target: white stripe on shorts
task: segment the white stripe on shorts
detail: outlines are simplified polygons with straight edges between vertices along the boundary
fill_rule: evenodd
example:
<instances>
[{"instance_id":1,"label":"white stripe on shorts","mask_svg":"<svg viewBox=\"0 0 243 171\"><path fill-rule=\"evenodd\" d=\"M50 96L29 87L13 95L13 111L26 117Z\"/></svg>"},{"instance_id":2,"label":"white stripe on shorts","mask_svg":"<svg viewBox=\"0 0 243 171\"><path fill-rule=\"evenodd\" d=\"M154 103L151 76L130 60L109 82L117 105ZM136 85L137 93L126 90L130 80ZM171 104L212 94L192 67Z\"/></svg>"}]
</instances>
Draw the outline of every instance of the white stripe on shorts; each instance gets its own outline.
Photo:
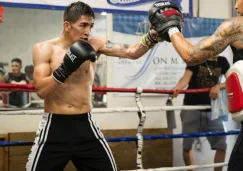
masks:
<instances>
[{"instance_id":1,"label":"white stripe on shorts","mask_svg":"<svg viewBox=\"0 0 243 171\"><path fill-rule=\"evenodd\" d=\"M49 129L51 124L52 114L44 113L40 122L38 132L37 130L36 137L34 143L34 144L32 147L31 152L28 158L28 161L26 165L26 171L35 171L38 161L39 158L42 150L44 146L48 135Z\"/></svg>"},{"instance_id":2,"label":"white stripe on shorts","mask_svg":"<svg viewBox=\"0 0 243 171\"><path fill-rule=\"evenodd\" d=\"M113 157L112 153L103 135L93 120L90 112L88 113L88 117L91 127L91 128L93 132L96 137L100 142L104 148L109 158L112 165L113 171L117 171L117 169L114 158Z\"/></svg>"}]
</instances>

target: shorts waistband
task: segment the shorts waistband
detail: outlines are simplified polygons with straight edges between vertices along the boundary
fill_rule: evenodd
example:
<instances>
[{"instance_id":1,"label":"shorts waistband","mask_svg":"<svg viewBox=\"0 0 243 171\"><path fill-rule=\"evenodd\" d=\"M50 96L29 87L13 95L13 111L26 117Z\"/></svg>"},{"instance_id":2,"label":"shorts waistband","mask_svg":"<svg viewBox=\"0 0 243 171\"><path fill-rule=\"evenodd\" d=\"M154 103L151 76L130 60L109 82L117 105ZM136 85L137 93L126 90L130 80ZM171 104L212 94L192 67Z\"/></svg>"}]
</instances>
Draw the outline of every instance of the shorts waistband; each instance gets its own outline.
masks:
<instances>
[{"instance_id":1,"label":"shorts waistband","mask_svg":"<svg viewBox=\"0 0 243 171\"><path fill-rule=\"evenodd\" d=\"M90 114L91 116L91 112L84 113L74 114L69 114L53 113L46 113L45 111L44 116L48 116L51 115L52 117L53 118L60 119L58 118L63 119L87 119Z\"/></svg>"}]
</instances>

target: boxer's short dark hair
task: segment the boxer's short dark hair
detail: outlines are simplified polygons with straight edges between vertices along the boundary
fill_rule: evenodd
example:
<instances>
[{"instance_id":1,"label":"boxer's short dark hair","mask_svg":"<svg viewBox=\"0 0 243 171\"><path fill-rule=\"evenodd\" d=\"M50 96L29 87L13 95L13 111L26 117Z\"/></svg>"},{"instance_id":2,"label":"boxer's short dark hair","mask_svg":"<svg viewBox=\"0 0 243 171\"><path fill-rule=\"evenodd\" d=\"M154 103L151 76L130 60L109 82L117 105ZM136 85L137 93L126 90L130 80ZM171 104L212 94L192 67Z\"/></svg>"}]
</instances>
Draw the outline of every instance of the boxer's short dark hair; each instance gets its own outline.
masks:
<instances>
[{"instance_id":1,"label":"boxer's short dark hair","mask_svg":"<svg viewBox=\"0 0 243 171\"><path fill-rule=\"evenodd\" d=\"M12 62L16 62L20 64L21 66L22 64L22 60L18 58L14 58L11 60L11 64Z\"/></svg>"},{"instance_id":2,"label":"boxer's short dark hair","mask_svg":"<svg viewBox=\"0 0 243 171\"><path fill-rule=\"evenodd\" d=\"M63 21L69 21L67 22L73 23L77 21L81 16L88 16L93 18L94 19L95 19L95 15L93 9L87 4L83 2L79 1L76 2L72 3L66 8L66 9L64 13L63 19L65 20Z\"/></svg>"}]
</instances>

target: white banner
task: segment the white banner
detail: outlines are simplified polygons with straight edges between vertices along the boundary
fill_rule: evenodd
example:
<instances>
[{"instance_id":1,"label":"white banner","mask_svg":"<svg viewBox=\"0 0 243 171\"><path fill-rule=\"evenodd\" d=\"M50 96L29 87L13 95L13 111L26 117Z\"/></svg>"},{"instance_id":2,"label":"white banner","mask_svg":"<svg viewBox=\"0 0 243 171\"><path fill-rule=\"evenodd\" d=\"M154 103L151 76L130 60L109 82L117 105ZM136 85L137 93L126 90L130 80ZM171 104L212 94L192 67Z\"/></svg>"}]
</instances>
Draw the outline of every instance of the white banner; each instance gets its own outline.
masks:
<instances>
[{"instance_id":1,"label":"white banner","mask_svg":"<svg viewBox=\"0 0 243 171\"><path fill-rule=\"evenodd\" d=\"M143 11L147 12L148 10L154 2L159 1L157 0L81 0L84 2L90 5L92 8L103 9L104 11L108 10L117 10L136 11ZM43 5L47 5L52 9L56 9L51 7L54 6L66 6L73 2L77 1L75 0L60 0L56 1L52 0L2 0L4 1L0 1L0 5L7 6L12 5L10 6L14 6L14 4L10 4L11 3L22 3L29 4L33 5L28 7L29 8L33 7L34 8L47 8L49 7L38 6L38 4ZM190 6L192 2L192 0L169 0L172 2L176 3L181 9L183 13L187 14L191 13ZM15 4L17 6L15 7L21 6L21 4ZM22 7L26 7L28 6L22 6Z\"/></svg>"},{"instance_id":2,"label":"white banner","mask_svg":"<svg viewBox=\"0 0 243 171\"><path fill-rule=\"evenodd\" d=\"M155 47L142 57L140 59L134 60L118 58L113 58L113 82L112 87L138 87L156 89L170 89L175 86L178 81L184 73L186 65L174 49L171 43L164 42L156 45ZM118 37L123 35L123 39L121 38L120 40L124 40L124 34L112 32L117 36L114 40L118 40ZM136 41L134 37L139 37L130 35L128 39ZM192 40L194 41L198 41L198 37Z\"/></svg>"},{"instance_id":3,"label":"white banner","mask_svg":"<svg viewBox=\"0 0 243 171\"><path fill-rule=\"evenodd\" d=\"M138 87L154 89L170 89L174 87L183 75L185 71L186 65L184 62L175 50L172 44L167 42L163 42L158 44L152 49L148 52L142 57L136 60L133 60L121 58L113 58L113 67L112 72L113 78L112 87L118 87L130 88ZM130 44L138 41L141 37L139 36L123 34L124 33L113 32L113 41L116 42L119 40L125 43ZM204 38L202 37L188 38L187 40L193 44L195 44ZM225 56L226 58L231 56L229 52L231 50L226 50L219 55Z\"/></svg>"}]
</instances>

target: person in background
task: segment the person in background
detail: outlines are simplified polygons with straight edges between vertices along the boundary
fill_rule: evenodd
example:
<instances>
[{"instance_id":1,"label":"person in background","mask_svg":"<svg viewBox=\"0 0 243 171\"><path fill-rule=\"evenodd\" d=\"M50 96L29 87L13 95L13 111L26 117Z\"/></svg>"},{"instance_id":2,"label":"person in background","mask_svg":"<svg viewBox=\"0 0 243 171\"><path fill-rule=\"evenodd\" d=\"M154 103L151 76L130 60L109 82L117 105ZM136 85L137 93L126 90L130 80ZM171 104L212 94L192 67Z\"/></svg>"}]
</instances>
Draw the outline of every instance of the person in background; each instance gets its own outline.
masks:
<instances>
[{"instance_id":1,"label":"person in background","mask_svg":"<svg viewBox=\"0 0 243 171\"><path fill-rule=\"evenodd\" d=\"M182 90L188 86L188 89L193 89L208 88L212 87L209 93L197 93L185 94L184 101L184 105L211 105L211 99L218 99L219 95L221 89L225 88L225 83L220 83L220 78L226 73L230 66L226 58L221 56L217 56L210 59L201 64L193 66L187 66L184 74L179 81L176 86L172 89L174 93L170 96L177 97L178 93L178 90ZM210 108L206 110L185 110L181 111L182 131L184 133L206 132L208 131L212 132L219 131L224 131L224 126L222 120L218 118L218 119L211 120L212 113ZM225 136L215 136L213 137L207 137L210 144L212 150L216 150L214 161L215 163L219 163L224 162L225 158L225 154L227 146ZM184 160L186 165L193 165L194 163L193 156L191 151L194 140L193 138L183 138L183 154ZM214 168L214 171L222 171L222 167ZM201 139L198 139L199 144Z\"/></svg>"},{"instance_id":2,"label":"person in background","mask_svg":"<svg viewBox=\"0 0 243 171\"><path fill-rule=\"evenodd\" d=\"M22 60L18 58L13 58L11 62L11 64L12 72L5 73L1 78L0 76L0 82L6 83L19 84L28 84L28 83L32 84L34 82L28 78L25 74L21 72L22 66ZM30 93L26 92L11 92L6 96L4 97L8 99L5 99L6 103L7 106L20 107L26 107L30 105Z\"/></svg>"},{"instance_id":3,"label":"person in background","mask_svg":"<svg viewBox=\"0 0 243 171\"><path fill-rule=\"evenodd\" d=\"M4 74L5 76L6 70L4 68L4 66L2 62L0 62L0 79L0 83L3 83L1 80L3 80ZM2 95L1 91L0 94L0 106L3 106Z\"/></svg>"}]
</instances>

